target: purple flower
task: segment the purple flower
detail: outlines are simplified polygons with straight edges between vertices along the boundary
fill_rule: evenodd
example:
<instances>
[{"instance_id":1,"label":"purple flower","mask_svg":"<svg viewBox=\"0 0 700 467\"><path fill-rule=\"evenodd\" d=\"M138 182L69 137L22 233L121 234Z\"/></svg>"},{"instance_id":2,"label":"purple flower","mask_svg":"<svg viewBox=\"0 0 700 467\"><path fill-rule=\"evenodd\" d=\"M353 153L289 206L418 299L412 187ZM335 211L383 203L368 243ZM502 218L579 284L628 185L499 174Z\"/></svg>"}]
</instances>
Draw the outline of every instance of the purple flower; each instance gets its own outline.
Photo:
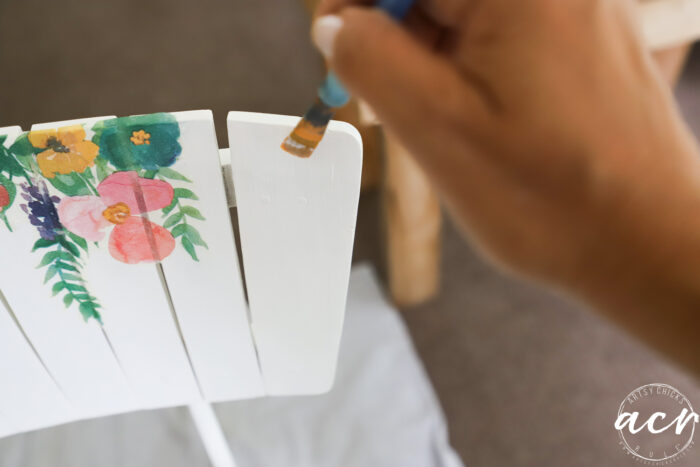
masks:
<instances>
[{"instance_id":1,"label":"purple flower","mask_svg":"<svg viewBox=\"0 0 700 467\"><path fill-rule=\"evenodd\" d=\"M57 235L64 229L59 219L55 204L59 203L60 199L55 196L50 196L47 186L44 182L31 186L26 183L21 184L22 192L22 197L27 203L21 205L21 209L28 215L31 224L35 226L39 232L41 238L48 240L55 240Z\"/></svg>"}]
</instances>

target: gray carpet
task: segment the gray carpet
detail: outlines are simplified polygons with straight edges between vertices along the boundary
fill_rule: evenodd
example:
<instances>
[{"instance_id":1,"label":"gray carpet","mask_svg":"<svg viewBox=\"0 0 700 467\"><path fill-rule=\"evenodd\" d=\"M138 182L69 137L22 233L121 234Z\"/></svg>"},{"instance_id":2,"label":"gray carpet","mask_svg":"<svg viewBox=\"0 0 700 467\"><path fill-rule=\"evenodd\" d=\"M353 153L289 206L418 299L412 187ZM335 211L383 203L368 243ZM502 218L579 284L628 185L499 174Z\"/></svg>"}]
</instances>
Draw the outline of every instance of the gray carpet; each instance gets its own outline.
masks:
<instances>
[{"instance_id":1,"label":"gray carpet","mask_svg":"<svg viewBox=\"0 0 700 467\"><path fill-rule=\"evenodd\" d=\"M619 403L626 394L643 383L664 382L675 386L700 406L700 388L695 381L587 311L543 291L505 277L483 263L448 223L444 235L444 282L441 297L425 305L404 311L404 315L446 412L453 443L469 466L566 466L636 465L619 450L613 423ZM253 1L247 0L181 2L124 0L108 2L29 0L0 3L0 126L93 116L213 108L221 145L226 146L224 120L227 110L245 110L292 114L303 113L322 70L308 39L308 20L298 0ZM381 264L377 194L369 193L361 202L356 257ZM700 136L700 55L696 54L677 93L685 112ZM676 466L700 466L700 450L696 449Z\"/></svg>"}]
</instances>

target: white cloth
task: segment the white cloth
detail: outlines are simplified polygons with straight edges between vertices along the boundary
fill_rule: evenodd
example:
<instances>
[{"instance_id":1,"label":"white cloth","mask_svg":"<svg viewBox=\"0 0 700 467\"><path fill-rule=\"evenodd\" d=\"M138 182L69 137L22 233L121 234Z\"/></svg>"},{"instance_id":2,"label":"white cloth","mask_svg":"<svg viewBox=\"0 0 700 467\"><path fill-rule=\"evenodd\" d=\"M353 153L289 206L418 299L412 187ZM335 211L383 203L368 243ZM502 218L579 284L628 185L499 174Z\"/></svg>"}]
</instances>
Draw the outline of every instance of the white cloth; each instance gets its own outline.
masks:
<instances>
[{"instance_id":1,"label":"white cloth","mask_svg":"<svg viewBox=\"0 0 700 467\"><path fill-rule=\"evenodd\" d=\"M239 467L459 467L463 464L448 443L446 423L432 388L398 313L383 299L372 270L367 266L360 266L353 269L337 378L334 388L328 394L317 396L274 398L218 404L216 409ZM82 422L0 440L0 464L4 467L150 467L207 466L208 461L185 409L171 409L118 416Z\"/></svg>"}]
</instances>

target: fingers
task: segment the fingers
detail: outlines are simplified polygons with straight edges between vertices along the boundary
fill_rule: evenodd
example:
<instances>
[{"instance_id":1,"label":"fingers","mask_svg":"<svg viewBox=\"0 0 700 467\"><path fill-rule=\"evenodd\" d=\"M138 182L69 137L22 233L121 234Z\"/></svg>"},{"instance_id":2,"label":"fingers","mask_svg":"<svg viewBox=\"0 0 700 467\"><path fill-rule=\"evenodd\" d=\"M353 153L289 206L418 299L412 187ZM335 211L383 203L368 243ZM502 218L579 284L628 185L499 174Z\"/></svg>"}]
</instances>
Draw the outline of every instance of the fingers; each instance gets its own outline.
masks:
<instances>
[{"instance_id":1,"label":"fingers","mask_svg":"<svg viewBox=\"0 0 700 467\"><path fill-rule=\"evenodd\" d=\"M424 13L434 21L444 27L453 27L463 20L470 8L474 7L478 0L419 0L419 4Z\"/></svg>"},{"instance_id":2,"label":"fingers","mask_svg":"<svg viewBox=\"0 0 700 467\"><path fill-rule=\"evenodd\" d=\"M355 6L370 6L377 2L375 0L321 0L314 13L314 17L318 17L330 14L334 14L346 7Z\"/></svg>"},{"instance_id":3,"label":"fingers","mask_svg":"<svg viewBox=\"0 0 700 467\"><path fill-rule=\"evenodd\" d=\"M420 8L413 8L402 22L402 26L409 31L416 38L430 49L437 49L446 31L444 27L437 23L431 18Z\"/></svg>"},{"instance_id":4,"label":"fingers","mask_svg":"<svg viewBox=\"0 0 700 467\"><path fill-rule=\"evenodd\" d=\"M476 129L489 116L487 108L477 89L464 80L454 66L443 57L432 52L386 15L374 9L352 7L343 10L339 16L324 16L315 22L313 30L314 40L340 78L354 95L367 101L381 120L392 127L403 136L410 138L413 133L434 130L439 133L447 131L462 133L470 127Z\"/></svg>"},{"instance_id":5,"label":"fingers","mask_svg":"<svg viewBox=\"0 0 700 467\"><path fill-rule=\"evenodd\" d=\"M434 22L441 27L451 27L456 25L467 13L469 8L475 4L478 0L418 0L412 9L414 11L419 10L422 15ZM319 4L314 14L315 17L338 13L344 8L352 6L370 6L377 3L377 0L322 0Z\"/></svg>"}]
</instances>

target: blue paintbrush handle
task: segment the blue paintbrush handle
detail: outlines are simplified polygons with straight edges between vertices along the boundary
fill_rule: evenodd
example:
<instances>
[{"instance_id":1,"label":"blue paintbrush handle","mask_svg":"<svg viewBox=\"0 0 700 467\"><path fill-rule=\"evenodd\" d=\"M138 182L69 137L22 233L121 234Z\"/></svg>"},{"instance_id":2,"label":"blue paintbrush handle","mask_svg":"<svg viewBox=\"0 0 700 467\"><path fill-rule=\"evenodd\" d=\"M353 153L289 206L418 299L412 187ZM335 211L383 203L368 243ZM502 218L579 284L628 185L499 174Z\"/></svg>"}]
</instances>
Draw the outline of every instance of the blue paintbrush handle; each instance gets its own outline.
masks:
<instances>
[{"instance_id":1,"label":"blue paintbrush handle","mask_svg":"<svg viewBox=\"0 0 700 467\"><path fill-rule=\"evenodd\" d=\"M415 2L415 0L379 0L375 6L375 7L383 10L393 18L397 20L402 20L406 15L409 11Z\"/></svg>"},{"instance_id":2,"label":"blue paintbrush handle","mask_svg":"<svg viewBox=\"0 0 700 467\"><path fill-rule=\"evenodd\" d=\"M340 107L346 104L350 97L348 92L337 77L333 72L329 72L318 90L318 96L324 103L330 107ZM415 2L415 0L380 0L376 3L375 7L385 11L388 15L397 20L402 20Z\"/></svg>"}]
</instances>

